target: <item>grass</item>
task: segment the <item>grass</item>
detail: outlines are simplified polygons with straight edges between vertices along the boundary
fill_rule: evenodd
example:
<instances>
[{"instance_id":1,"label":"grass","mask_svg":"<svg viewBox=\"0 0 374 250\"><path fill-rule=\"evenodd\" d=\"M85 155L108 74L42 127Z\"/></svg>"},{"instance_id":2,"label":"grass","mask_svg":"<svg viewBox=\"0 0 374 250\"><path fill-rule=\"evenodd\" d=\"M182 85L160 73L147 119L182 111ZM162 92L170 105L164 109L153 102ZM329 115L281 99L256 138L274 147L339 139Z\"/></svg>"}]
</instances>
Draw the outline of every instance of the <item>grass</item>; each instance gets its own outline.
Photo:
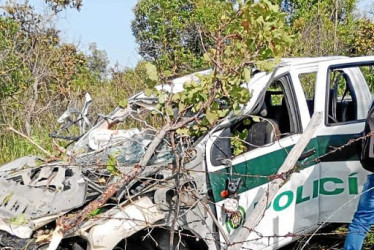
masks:
<instances>
[{"instance_id":1,"label":"grass","mask_svg":"<svg viewBox=\"0 0 374 250\"><path fill-rule=\"evenodd\" d=\"M0 165L4 164L20 157L31 155L36 155L45 156L41 150L31 143L26 139L10 131L6 130L2 130L0 136ZM33 132L31 139L43 148L50 152L52 151L52 140L48 135L50 131L46 131L45 129L38 129Z\"/></svg>"},{"instance_id":2,"label":"grass","mask_svg":"<svg viewBox=\"0 0 374 250\"><path fill-rule=\"evenodd\" d=\"M332 223L319 231L315 236L310 239L308 245L304 246L305 242L311 237L308 235L302 237L297 241L291 244L280 249L282 250L298 250L304 247L309 250L334 250L343 249L346 236L348 232L348 228L349 224L338 224ZM368 233L365 239L362 249L365 250L373 249L374 243L374 227L368 232Z\"/></svg>"},{"instance_id":3,"label":"grass","mask_svg":"<svg viewBox=\"0 0 374 250\"><path fill-rule=\"evenodd\" d=\"M372 226L370 231L368 233L366 237L364 242L363 249L373 249L374 243L374 227Z\"/></svg>"}]
</instances>

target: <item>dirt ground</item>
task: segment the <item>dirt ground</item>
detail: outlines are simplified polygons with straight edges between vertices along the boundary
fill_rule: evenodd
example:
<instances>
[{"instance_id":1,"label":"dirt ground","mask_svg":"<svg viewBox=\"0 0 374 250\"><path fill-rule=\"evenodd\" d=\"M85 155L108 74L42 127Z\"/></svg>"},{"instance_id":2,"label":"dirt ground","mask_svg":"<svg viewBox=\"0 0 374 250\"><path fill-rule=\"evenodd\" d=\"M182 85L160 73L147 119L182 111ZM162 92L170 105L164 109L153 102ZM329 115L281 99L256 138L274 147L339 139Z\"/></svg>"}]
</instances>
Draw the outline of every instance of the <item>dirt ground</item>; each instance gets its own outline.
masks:
<instances>
[{"instance_id":1,"label":"dirt ground","mask_svg":"<svg viewBox=\"0 0 374 250\"><path fill-rule=\"evenodd\" d=\"M299 250L303 249L308 250L338 250L343 249L345 238L348 231L348 224L331 224L320 230L312 237L308 235L301 238L297 241L285 247L281 248L281 250ZM369 250L374 248L374 228L368 233L366 238L362 250Z\"/></svg>"}]
</instances>

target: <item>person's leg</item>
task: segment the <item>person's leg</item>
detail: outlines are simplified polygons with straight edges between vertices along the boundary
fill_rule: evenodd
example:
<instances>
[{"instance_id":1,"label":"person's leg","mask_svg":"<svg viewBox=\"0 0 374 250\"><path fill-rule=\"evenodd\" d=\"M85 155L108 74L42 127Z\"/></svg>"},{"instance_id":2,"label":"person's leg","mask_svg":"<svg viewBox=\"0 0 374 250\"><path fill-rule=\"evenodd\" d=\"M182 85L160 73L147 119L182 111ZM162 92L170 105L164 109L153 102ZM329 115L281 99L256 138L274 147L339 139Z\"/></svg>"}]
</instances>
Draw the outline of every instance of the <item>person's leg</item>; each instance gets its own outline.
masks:
<instances>
[{"instance_id":1,"label":"person's leg","mask_svg":"<svg viewBox=\"0 0 374 250\"><path fill-rule=\"evenodd\" d=\"M369 231L371 226L374 222L374 174L368 175L368 176L364 186L358 205L357 210L349 227L349 232L346 238L344 249L347 250L358 250L362 248L363 242L367 232Z\"/></svg>"}]
</instances>

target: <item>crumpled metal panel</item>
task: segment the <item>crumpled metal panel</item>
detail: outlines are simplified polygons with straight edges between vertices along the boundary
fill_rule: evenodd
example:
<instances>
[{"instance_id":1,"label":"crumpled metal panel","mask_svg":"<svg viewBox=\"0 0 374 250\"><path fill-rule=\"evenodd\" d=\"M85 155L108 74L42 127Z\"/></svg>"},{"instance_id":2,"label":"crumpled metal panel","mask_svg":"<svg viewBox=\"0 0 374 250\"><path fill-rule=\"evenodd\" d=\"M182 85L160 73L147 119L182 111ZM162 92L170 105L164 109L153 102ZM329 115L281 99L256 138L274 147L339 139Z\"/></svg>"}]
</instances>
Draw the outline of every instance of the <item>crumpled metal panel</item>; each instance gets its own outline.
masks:
<instances>
[{"instance_id":1,"label":"crumpled metal panel","mask_svg":"<svg viewBox=\"0 0 374 250\"><path fill-rule=\"evenodd\" d=\"M30 168L37 167L38 165L38 160L39 160L43 159L37 156L26 156L17 159L4 165L0 166L0 173L1 175L11 173L21 169L25 167Z\"/></svg>"},{"instance_id":2,"label":"crumpled metal panel","mask_svg":"<svg viewBox=\"0 0 374 250\"><path fill-rule=\"evenodd\" d=\"M98 217L85 223L78 232L89 241L89 245L88 249L93 250L109 250L114 248L118 242L149 226L160 220L164 219L165 216L151 200L150 198L145 196L134 200L129 204L126 202L110 210Z\"/></svg>"},{"instance_id":3,"label":"crumpled metal panel","mask_svg":"<svg viewBox=\"0 0 374 250\"><path fill-rule=\"evenodd\" d=\"M29 228L25 226L17 226L9 225L0 219L0 246L4 246L6 248L0 248L3 249L26 249L25 246L27 246L30 242L32 245L32 243L29 238L30 237L32 233L32 229Z\"/></svg>"},{"instance_id":4,"label":"crumpled metal panel","mask_svg":"<svg viewBox=\"0 0 374 250\"><path fill-rule=\"evenodd\" d=\"M0 218L13 218L23 214L26 220L55 214L73 209L84 204L86 195L87 184L81 173L74 171L63 166L41 166L39 171L35 173L38 169L30 169L22 171L16 175L12 174L10 179L7 175L0 177Z\"/></svg>"}]
</instances>

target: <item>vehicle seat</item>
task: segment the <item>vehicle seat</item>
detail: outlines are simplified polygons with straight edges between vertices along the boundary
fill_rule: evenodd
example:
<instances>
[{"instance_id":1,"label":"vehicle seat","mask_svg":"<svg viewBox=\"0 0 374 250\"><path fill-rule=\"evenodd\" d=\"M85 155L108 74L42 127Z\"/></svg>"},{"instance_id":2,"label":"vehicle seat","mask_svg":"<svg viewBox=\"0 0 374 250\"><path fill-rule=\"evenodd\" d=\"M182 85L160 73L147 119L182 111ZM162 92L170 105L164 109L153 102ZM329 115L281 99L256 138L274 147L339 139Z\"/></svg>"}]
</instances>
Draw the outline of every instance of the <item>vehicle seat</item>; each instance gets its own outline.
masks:
<instances>
[{"instance_id":1,"label":"vehicle seat","mask_svg":"<svg viewBox=\"0 0 374 250\"><path fill-rule=\"evenodd\" d=\"M279 130L280 130L282 134L290 133L291 129L290 128L290 120L289 113L287 105L286 97L285 96L282 100L280 115L279 122Z\"/></svg>"},{"instance_id":2,"label":"vehicle seat","mask_svg":"<svg viewBox=\"0 0 374 250\"><path fill-rule=\"evenodd\" d=\"M339 113L340 117L338 117L338 121L343 122L349 121L348 120L348 110L349 106L348 102L342 101L344 102L341 102L339 106L340 106L340 111Z\"/></svg>"},{"instance_id":3,"label":"vehicle seat","mask_svg":"<svg viewBox=\"0 0 374 250\"><path fill-rule=\"evenodd\" d=\"M273 120L271 119L264 119L259 122L255 122L248 130L248 135L245 141L249 143L250 144L246 147L248 151L262 146L274 142L280 138L280 132L278 124Z\"/></svg>"},{"instance_id":4,"label":"vehicle seat","mask_svg":"<svg viewBox=\"0 0 374 250\"><path fill-rule=\"evenodd\" d=\"M273 119L273 123L274 121L279 127L280 133L282 134L286 134L290 132L290 120L289 113L287 105L286 97L282 91L267 91L265 95L265 97L264 101L268 109L268 113L267 117ZM275 105L274 106L271 102L272 95L277 95L282 96L281 104Z\"/></svg>"},{"instance_id":5,"label":"vehicle seat","mask_svg":"<svg viewBox=\"0 0 374 250\"><path fill-rule=\"evenodd\" d=\"M329 116L328 121L329 119L329 123L336 123L337 121L337 115L336 117L337 111L336 113L337 107L337 92L335 88L331 88L333 89L330 89L329 102L329 108L328 112Z\"/></svg>"}]
</instances>

